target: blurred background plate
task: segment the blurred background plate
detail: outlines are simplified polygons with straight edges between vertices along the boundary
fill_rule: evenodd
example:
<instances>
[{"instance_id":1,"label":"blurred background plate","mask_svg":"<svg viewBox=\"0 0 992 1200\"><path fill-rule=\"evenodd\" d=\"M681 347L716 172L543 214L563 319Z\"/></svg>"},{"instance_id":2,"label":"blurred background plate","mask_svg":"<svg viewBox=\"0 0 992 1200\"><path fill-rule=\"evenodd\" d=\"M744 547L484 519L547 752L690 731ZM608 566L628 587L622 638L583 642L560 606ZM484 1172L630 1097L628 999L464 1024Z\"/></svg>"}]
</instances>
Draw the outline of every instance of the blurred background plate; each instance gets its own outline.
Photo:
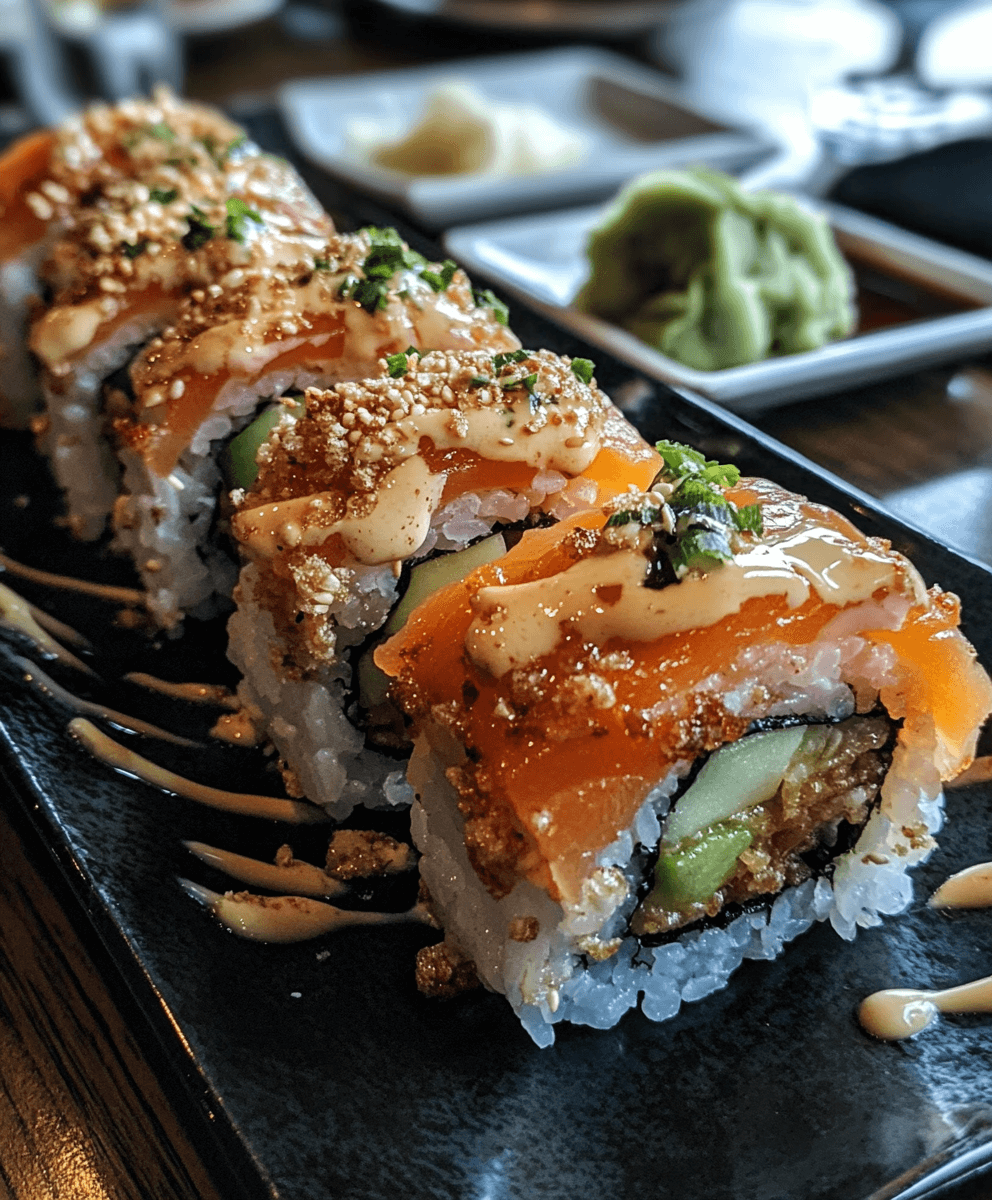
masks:
<instances>
[{"instance_id":1,"label":"blurred background plate","mask_svg":"<svg viewBox=\"0 0 992 1200\"><path fill-rule=\"evenodd\" d=\"M205 35L218 33L267 18L282 8L283 0L171 0L167 10L169 23L176 32L186 35Z\"/></svg>"},{"instance_id":2,"label":"blurred background plate","mask_svg":"<svg viewBox=\"0 0 992 1200\"><path fill-rule=\"evenodd\" d=\"M693 112L661 74L606 50L588 46L461 61L352 77L294 81L280 89L280 107L295 145L309 158L342 179L403 208L426 227L434 229L499 213L554 207L607 196L626 179L641 172L664 167L703 163L733 170L760 159L769 148L751 133L731 129ZM404 175L365 161L347 146L346 130L350 121L403 122L407 128L417 121L426 96L439 85L455 80L467 82L491 102L535 105L556 123L584 134L589 147L584 159L573 166L545 174L498 177L482 174L436 177Z\"/></svg>"},{"instance_id":3,"label":"blurred background plate","mask_svg":"<svg viewBox=\"0 0 992 1200\"><path fill-rule=\"evenodd\" d=\"M559 33L570 35L600 35L612 38L647 32L664 20L673 7L672 2L660 3L655 0L548 0L382 0L385 6L410 16L427 17L464 25L544 34Z\"/></svg>"},{"instance_id":4,"label":"blurred background plate","mask_svg":"<svg viewBox=\"0 0 992 1200\"><path fill-rule=\"evenodd\" d=\"M829 218L839 245L855 271L861 327L853 337L814 350L716 371L699 371L674 361L619 327L570 306L589 273L584 245L603 212L598 206L452 229L444 237L445 248L467 269L539 307L544 314L659 380L692 389L738 412L750 412L887 377L992 346L992 266L984 260L941 245L840 206L818 205Z\"/></svg>"}]
</instances>

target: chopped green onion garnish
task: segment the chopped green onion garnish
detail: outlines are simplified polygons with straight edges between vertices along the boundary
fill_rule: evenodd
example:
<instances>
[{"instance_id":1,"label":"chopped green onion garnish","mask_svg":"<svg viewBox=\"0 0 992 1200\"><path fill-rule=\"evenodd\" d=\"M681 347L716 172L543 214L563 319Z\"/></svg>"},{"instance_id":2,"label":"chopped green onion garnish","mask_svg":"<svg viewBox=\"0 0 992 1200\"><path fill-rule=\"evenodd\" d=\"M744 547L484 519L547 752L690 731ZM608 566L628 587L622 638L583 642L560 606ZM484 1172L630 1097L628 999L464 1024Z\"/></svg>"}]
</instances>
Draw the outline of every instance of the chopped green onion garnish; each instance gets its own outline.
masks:
<instances>
[{"instance_id":1,"label":"chopped green onion garnish","mask_svg":"<svg viewBox=\"0 0 992 1200\"><path fill-rule=\"evenodd\" d=\"M706 505L721 507L729 507L729 503L717 487L698 476L694 477L690 476L681 481L671 497L670 502L673 508L694 508Z\"/></svg>"},{"instance_id":2,"label":"chopped green onion garnish","mask_svg":"<svg viewBox=\"0 0 992 1200\"><path fill-rule=\"evenodd\" d=\"M734 555L724 534L708 530L690 530L674 547L671 556L672 565L678 570L681 568L686 570L697 569L705 570L731 560Z\"/></svg>"},{"instance_id":3,"label":"chopped green onion garnish","mask_svg":"<svg viewBox=\"0 0 992 1200\"><path fill-rule=\"evenodd\" d=\"M454 274L457 269L457 264L450 259L446 259L442 264L440 272L425 269L421 271L421 276L435 292L445 291L452 281Z\"/></svg>"},{"instance_id":4,"label":"chopped green onion garnish","mask_svg":"<svg viewBox=\"0 0 992 1200\"><path fill-rule=\"evenodd\" d=\"M198 250L212 237L215 231L215 227L207 221L204 211L193 205L191 214L187 219L189 227L187 232L181 240L184 247L190 251Z\"/></svg>"},{"instance_id":5,"label":"chopped green onion garnish","mask_svg":"<svg viewBox=\"0 0 992 1200\"><path fill-rule=\"evenodd\" d=\"M518 350L499 353L494 356L493 361L494 369L498 372L508 364L523 361L529 356L528 351L522 349Z\"/></svg>"},{"instance_id":6,"label":"chopped green onion garnish","mask_svg":"<svg viewBox=\"0 0 992 1200\"><path fill-rule=\"evenodd\" d=\"M606 527L613 527L622 526L636 521L643 526L651 525L660 518L661 510L656 507L644 507L639 510L622 510L612 514L606 523Z\"/></svg>"},{"instance_id":7,"label":"chopped green onion garnish","mask_svg":"<svg viewBox=\"0 0 992 1200\"><path fill-rule=\"evenodd\" d=\"M759 535L763 532L763 521L760 506L756 504L737 508L735 512L735 519L739 530L743 532L749 532Z\"/></svg>"},{"instance_id":8,"label":"chopped green onion garnish","mask_svg":"<svg viewBox=\"0 0 992 1200\"><path fill-rule=\"evenodd\" d=\"M151 200L160 204L169 204L177 198L178 194L178 189L174 188L170 189L163 189L155 188L150 191L149 196Z\"/></svg>"},{"instance_id":9,"label":"chopped green onion garnish","mask_svg":"<svg viewBox=\"0 0 992 1200\"><path fill-rule=\"evenodd\" d=\"M134 244L124 243L122 247L122 252L127 258L132 260L144 253L148 245L148 239L144 239Z\"/></svg>"},{"instance_id":10,"label":"chopped green onion garnish","mask_svg":"<svg viewBox=\"0 0 992 1200\"><path fill-rule=\"evenodd\" d=\"M583 383L587 385L591 383L595 369L595 365L591 360L582 358L572 359L571 365L571 369L574 375Z\"/></svg>"},{"instance_id":11,"label":"chopped green onion garnish","mask_svg":"<svg viewBox=\"0 0 992 1200\"><path fill-rule=\"evenodd\" d=\"M403 352L398 352L394 354L386 356L386 360L388 373L391 378L399 378L406 374L408 367L409 357L407 353Z\"/></svg>"},{"instance_id":12,"label":"chopped green onion garnish","mask_svg":"<svg viewBox=\"0 0 992 1200\"><path fill-rule=\"evenodd\" d=\"M263 220L259 213L250 207L246 201L238 197L229 197L226 202L226 237L240 243L244 241L245 233L244 221L250 220L257 224L262 224Z\"/></svg>"},{"instance_id":13,"label":"chopped green onion garnish","mask_svg":"<svg viewBox=\"0 0 992 1200\"><path fill-rule=\"evenodd\" d=\"M656 447L665 464L665 470L659 475L672 481L689 476L699 476L707 482L724 488L734 486L740 479L740 470L733 465L722 465L714 460L708 460L698 451L689 446L671 441L663 440L656 443Z\"/></svg>"},{"instance_id":14,"label":"chopped green onion garnish","mask_svg":"<svg viewBox=\"0 0 992 1200\"><path fill-rule=\"evenodd\" d=\"M473 291L473 298L476 305L480 307L488 307L492 309L494 317L497 323L504 326L508 325L509 317L509 308L505 303L497 298L490 288Z\"/></svg>"},{"instance_id":15,"label":"chopped green onion garnish","mask_svg":"<svg viewBox=\"0 0 992 1200\"><path fill-rule=\"evenodd\" d=\"M518 388L523 388L530 393L536 384L537 380L537 374L536 372L523 377L512 379L499 381L499 386L504 390L512 390Z\"/></svg>"},{"instance_id":16,"label":"chopped green onion garnish","mask_svg":"<svg viewBox=\"0 0 992 1200\"><path fill-rule=\"evenodd\" d=\"M159 122L147 127L146 131L148 135L157 139L167 142L173 142L176 136L173 130L164 122Z\"/></svg>"}]
</instances>

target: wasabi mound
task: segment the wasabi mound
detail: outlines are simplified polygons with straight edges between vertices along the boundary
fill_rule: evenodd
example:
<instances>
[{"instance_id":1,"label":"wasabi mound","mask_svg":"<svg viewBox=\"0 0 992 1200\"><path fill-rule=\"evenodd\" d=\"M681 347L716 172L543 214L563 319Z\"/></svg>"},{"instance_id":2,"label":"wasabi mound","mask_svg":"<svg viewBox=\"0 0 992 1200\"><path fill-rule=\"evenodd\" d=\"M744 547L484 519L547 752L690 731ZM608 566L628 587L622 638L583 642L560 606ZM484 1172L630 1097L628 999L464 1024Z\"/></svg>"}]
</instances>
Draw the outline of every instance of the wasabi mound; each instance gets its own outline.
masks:
<instances>
[{"instance_id":1,"label":"wasabi mound","mask_svg":"<svg viewBox=\"0 0 992 1200\"><path fill-rule=\"evenodd\" d=\"M814 349L851 333L855 321L852 275L824 219L803 209L792 197L767 191L746 193L733 178L699 167L688 171L659 171L643 176L624 187L591 235L587 250L593 271L574 303L578 308L619 325L668 356L694 369L713 370Z\"/></svg>"}]
</instances>

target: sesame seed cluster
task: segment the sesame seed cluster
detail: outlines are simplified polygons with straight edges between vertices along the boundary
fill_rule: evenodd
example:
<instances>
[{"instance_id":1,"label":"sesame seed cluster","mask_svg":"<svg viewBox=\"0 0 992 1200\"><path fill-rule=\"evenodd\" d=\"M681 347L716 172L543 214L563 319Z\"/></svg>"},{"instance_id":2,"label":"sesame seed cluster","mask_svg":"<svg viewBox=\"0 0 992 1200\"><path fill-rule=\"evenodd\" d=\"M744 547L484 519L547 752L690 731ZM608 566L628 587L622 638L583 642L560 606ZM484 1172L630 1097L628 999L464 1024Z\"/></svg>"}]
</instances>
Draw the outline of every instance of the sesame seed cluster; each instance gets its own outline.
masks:
<instances>
[{"instance_id":1,"label":"sesame seed cluster","mask_svg":"<svg viewBox=\"0 0 992 1200\"><path fill-rule=\"evenodd\" d=\"M247 349L302 336L326 336L330 328L353 331L342 357L349 359L368 358L371 373L381 347L400 335L407 341L418 338L414 326L424 312L434 308L450 322L454 315L463 320L469 342L510 348L519 344L486 307L477 305L467 275L459 270L443 293L438 294L411 271L399 272L387 282L384 309L359 315L362 306L342 293L347 281L363 277L362 265L372 245L367 230L301 243L301 259L288 267L257 253L249 260L217 272L209 284L193 289L173 321L136 360L131 372L140 410L150 407L147 391L166 387L178 372L195 367L193 342L202 334L226 325L232 349ZM371 354L366 353L366 333L381 334Z\"/></svg>"},{"instance_id":2,"label":"sesame seed cluster","mask_svg":"<svg viewBox=\"0 0 992 1200\"><path fill-rule=\"evenodd\" d=\"M345 489L350 493L349 507L373 496L386 473L419 449L421 424L427 413L448 413L444 429L456 442L469 439L469 414L483 409L506 415L525 393L529 398L529 419L506 430L505 445L534 434L548 426L559 427L564 440L588 437L591 426L604 424L611 404L595 383L585 384L571 371L570 360L543 349L501 362L506 356L479 351L431 352L422 357L411 353L406 375L339 384L327 390L309 389L306 417L280 426L259 453L260 473L242 508L326 490ZM513 383L528 383L528 392Z\"/></svg>"},{"instance_id":3,"label":"sesame seed cluster","mask_svg":"<svg viewBox=\"0 0 992 1200\"><path fill-rule=\"evenodd\" d=\"M225 148L241 136L241 130L215 110L176 98L167 88L157 88L152 100L132 99L115 105L95 104L65 121L55 131L47 177L25 196L29 206L41 221L71 220L81 197L90 202L112 185L130 178L139 170L148 171L168 164L169 159L194 157L205 166L211 163L208 146Z\"/></svg>"},{"instance_id":4,"label":"sesame seed cluster","mask_svg":"<svg viewBox=\"0 0 992 1200\"><path fill-rule=\"evenodd\" d=\"M368 248L368 239L362 233L330 235L300 243L300 259L290 264L274 262L266 255L245 256L245 261L227 264L228 269L218 271L208 285L193 289L172 323L153 340L131 368L136 393L164 383L186 366L190 344L200 335L221 325L231 325L231 337L247 343L277 341L313 330L316 318L350 305L338 296L342 278L350 272L357 272Z\"/></svg>"},{"instance_id":5,"label":"sesame seed cluster","mask_svg":"<svg viewBox=\"0 0 992 1200\"><path fill-rule=\"evenodd\" d=\"M107 300L107 316L114 316L114 298L157 282L167 289L211 281L233 266L260 258L302 262L311 249L309 243L325 238L332 225L288 164L258 151L219 112L182 102L162 91L153 102L132 101L113 108L98 105L61 129L52 158L52 176L25 197L37 217L56 222L59 234L41 276L55 294L56 304L71 304L99 296ZM235 196L235 224L230 204Z\"/></svg>"}]
</instances>

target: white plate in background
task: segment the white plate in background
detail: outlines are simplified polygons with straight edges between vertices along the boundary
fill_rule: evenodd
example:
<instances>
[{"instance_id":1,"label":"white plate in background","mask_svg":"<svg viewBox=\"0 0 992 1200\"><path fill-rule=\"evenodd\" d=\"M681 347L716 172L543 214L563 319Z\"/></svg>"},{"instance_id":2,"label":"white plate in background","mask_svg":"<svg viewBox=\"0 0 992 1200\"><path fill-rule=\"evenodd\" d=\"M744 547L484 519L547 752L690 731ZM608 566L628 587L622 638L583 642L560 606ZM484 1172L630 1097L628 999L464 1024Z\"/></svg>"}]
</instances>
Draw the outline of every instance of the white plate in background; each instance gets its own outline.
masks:
<instances>
[{"instance_id":1,"label":"white plate in background","mask_svg":"<svg viewBox=\"0 0 992 1200\"><path fill-rule=\"evenodd\" d=\"M588 275L585 242L604 211L600 206L542 214L452 229L443 236L446 248L478 281L484 277L508 294L521 298L561 325L639 368L651 377L698 392L737 412L750 412L895 375L968 353L992 350L992 264L849 209L817 202L814 206L826 214L844 254L883 279L897 300L901 289L941 293L944 298L972 307L967 311L908 319L809 351L715 371L694 370L662 354L620 327L570 307Z\"/></svg>"},{"instance_id":2,"label":"white plate in background","mask_svg":"<svg viewBox=\"0 0 992 1200\"><path fill-rule=\"evenodd\" d=\"M509 30L524 33L566 33L572 36L629 36L650 31L666 20L672 8L671 0L555 0L536 3L532 0L382 0L387 6L408 16L434 19L470 26Z\"/></svg>"},{"instance_id":3,"label":"white plate in background","mask_svg":"<svg viewBox=\"0 0 992 1200\"><path fill-rule=\"evenodd\" d=\"M700 163L735 170L759 159L770 148L751 133L724 128L690 110L662 74L609 51L589 46L482 58L358 76L294 81L281 87L278 101L293 142L306 156L336 176L409 212L424 225L434 229L494 215L605 198L627 179L647 170ZM350 122L376 120L408 128L418 121L428 94L440 85L457 79L468 83L493 102L534 105L560 124L582 133L589 144L583 161L551 173L505 177L478 174L442 177L410 176L371 164L348 148L345 134Z\"/></svg>"}]
</instances>

